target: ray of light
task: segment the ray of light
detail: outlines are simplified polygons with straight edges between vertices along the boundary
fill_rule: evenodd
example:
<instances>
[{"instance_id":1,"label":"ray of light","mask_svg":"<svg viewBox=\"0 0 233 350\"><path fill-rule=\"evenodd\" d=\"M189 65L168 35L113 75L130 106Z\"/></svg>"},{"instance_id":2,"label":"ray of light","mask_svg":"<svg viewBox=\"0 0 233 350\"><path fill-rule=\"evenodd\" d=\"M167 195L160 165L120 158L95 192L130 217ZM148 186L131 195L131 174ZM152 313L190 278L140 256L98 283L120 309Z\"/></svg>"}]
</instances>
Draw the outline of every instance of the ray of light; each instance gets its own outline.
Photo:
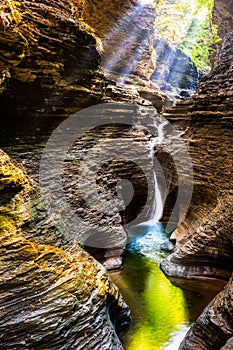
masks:
<instances>
[{"instance_id":1,"label":"ray of light","mask_svg":"<svg viewBox=\"0 0 233 350\"><path fill-rule=\"evenodd\" d=\"M147 34L145 31L145 29L140 27L141 20L136 21L136 18L141 16L142 10L143 12L145 6L149 5L149 1L140 1L134 8L129 11L107 36L103 41L103 44L106 49L107 53L103 60L103 68L109 71L114 71L120 64L122 62L126 60L129 61L125 68L120 71L121 74L128 75L133 71L144 54L143 45L141 45L144 41ZM109 53L112 44L112 40L116 39L118 36L120 39L124 38L119 44L116 51ZM131 47L132 43L135 43L135 47ZM130 49L132 52L129 53Z\"/></svg>"},{"instance_id":2,"label":"ray of light","mask_svg":"<svg viewBox=\"0 0 233 350\"><path fill-rule=\"evenodd\" d=\"M108 71L116 72L121 75L118 80L119 83L125 83L129 75L137 70L137 67L143 59L144 55L148 49L148 44L142 45L146 38L145 28L140 28L140 16L145 7L152 4L154 0L140 0L134 8L129 10L122 19L112 30L103 41L106 48L107 53L103 60L103 68ZM177 59L177 55L175 49L167 53L166 61L163 63L170 68L164 74L158 71L153 80L159 85L165 82L171 84L172 86L179 87L179 84L174 81L175 77L175 72L179 72L178 75L182 85L182 74L184 78L186 76L189 63L188 59L180 65L181 61ZM192 29L192 16L195 11L196 3L189 4L190 11L186 13L186 17L181 36L183 39L189 37L189 34ZM163 56L165 52L166 43L162 40L157 45L161 47L155 47L157 54L157 60L163 60ZM198 13L198 18L200 22L204 21L208 13L207 8L202 8ZM112 40L117 40L118 36L120 41L117 50L111 52ZM174 11L180 11L174 7ZM195 45L195 43L192 38L192 44Z\"/></svg>"}]
</instances>

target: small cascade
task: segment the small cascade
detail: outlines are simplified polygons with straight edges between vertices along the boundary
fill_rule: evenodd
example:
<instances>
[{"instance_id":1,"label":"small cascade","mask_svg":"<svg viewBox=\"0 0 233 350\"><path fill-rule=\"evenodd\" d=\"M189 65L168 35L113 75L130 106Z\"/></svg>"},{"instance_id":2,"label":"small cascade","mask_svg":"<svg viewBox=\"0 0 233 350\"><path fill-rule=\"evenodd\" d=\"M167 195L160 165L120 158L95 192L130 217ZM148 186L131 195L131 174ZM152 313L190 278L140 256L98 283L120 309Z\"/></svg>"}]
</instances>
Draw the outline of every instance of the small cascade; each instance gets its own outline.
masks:
<instances>
[{"instance_id":1,"label":"small cascade","mask_svg":"<svg viewBox=\"0 0 233 350\"><path fill-rule=\"evenodd\" d=\"M157 137L151 139L149 144L149 148L151 167L151 181L153 185L153 192L151 198L151 203L149 203L148 209L146 213L146 220L136 225L129 226L128 231L129 229L129 234L132 241L132 236L138 237L148 232L149 231L153 231L153 228L156 227L156 232L158 227L159 221L163 214L163 209L167 194L167 190L166 186L164 182L160 184L157 177L158 169L159 171L161 167L159 163L156 159L154 155L154 151L156 146L161 145L163 142L165 137L164 132L164 127L168 122L165 120L161 120L158 124L154 125L157 130Z\"/></svg>"},{"instance_id":2,"label":"small cascade","mask_svg":"<svg viewBox=\"0 0 233 350\"><path fill-rule=\"evenodd\" d=\"M143 223L139 224L141 227L141 225L148 226L148 227L153 226L158 222L162 215L163 211L163 204L162 195L160 191L157 179L155 170L156 166L154 156L154 144L151 145L150 153L153 169L152 167L153 177L154 192L153 197L152 208L149 220Z\"/></svg>"}]
</instances>

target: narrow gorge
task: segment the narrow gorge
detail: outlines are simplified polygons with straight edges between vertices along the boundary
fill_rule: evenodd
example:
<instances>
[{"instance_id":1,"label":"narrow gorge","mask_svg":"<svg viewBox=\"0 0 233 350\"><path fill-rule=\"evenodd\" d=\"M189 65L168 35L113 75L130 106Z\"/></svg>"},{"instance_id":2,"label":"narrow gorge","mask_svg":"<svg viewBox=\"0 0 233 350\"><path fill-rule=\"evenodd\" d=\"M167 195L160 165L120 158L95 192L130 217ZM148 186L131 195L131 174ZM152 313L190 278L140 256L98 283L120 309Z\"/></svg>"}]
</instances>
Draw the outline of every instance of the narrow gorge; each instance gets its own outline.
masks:
<instances>
[{"instance_id":1,"label":"narrow gorge","mask_svg":"<svg viewBox=\"0 0 233 350\"><path fill-rule=\"evenodd\" d=\"M0 349L79 350L83 349L170 350L229 350L233 348L233 310L232 159L233 81L233 9L229 0L197 1L193 5L185 1L116 0L38 0L1 0L0 7L0 102L1 107L0 158L0 232Z\"/></svg>"}]
</instances>

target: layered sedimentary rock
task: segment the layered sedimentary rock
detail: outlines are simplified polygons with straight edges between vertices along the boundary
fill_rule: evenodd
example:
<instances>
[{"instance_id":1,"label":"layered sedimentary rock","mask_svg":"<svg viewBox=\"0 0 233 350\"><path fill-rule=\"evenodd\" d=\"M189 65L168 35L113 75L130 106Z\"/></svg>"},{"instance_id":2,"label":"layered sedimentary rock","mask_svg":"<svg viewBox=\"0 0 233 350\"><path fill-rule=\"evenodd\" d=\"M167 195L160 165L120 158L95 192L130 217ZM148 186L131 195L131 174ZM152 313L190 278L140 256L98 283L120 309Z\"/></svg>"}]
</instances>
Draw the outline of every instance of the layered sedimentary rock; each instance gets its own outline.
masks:
<instances>
[{"instance_id":1,"label":"layered sedimentary rock","mask_svg":"<svg viewBox=\"0 0 233 350\"><path fill-rule=\"evenodd\" d=\"M97 34L102 40L103 46L102 65L105 69L115 71L121 74L137 74L144 78L149 79L154 69L153 57L152 53L153 49L155 10L151 5L147 4L140 0L135 1L131 0L124 1L122 0L115 1L105 0L95 1L87 0L84 5L82 15L85 21L95 30Z\"/></svg>"},{"instance_id":2,"label":"layered sedimentary rock","mask_svg":"<svg viewBox=\"0 0 233 350\"><path fill-rule=\"evenodd\" d=\"M218 27L218 32L221 38L223 38L233 27L233 11L232 4L230 0L218 0L214 2L213 17L214 25L215 23Z\"/></svg>"},{"instance_id":3,"label":"layered sedimentary rock","mask_svg":"<svg viewBox=\"0 0 233 350\"><path fill-rule=\"evenodd\" d=\"M0 328L1 348L34 349L69 349L76 348L123 349L116 334L129 323L128 309L117 289L110 280L105 269L76 244L72 243L55 227L53 218L47 216L46 211L41 202L37 185L33 185L20 167L10 160L8 156L1 151L0 183L1 201L0 227L1 231L1 294L0 301L1 313ZM103 95L103 77L99 67L99 54L96 48L96 40L85 25L77 20L73 3L69 1L40 2L28 1L22 1L9 7L8 3L1 5L1 92L0 99L2 115L1 122L1 130L9 129L15 133L23 130L26 141L20 150L20 139L16 136L13 148L10 135L9 139L4 132L4 148L9 142L15 156L28 167L30 173L37 182L40 153L49 135L55 118L63 118L88 105L98 103ZM42 127L47 131L38 139L34 136L25 136L28 131L39 133Z\"/></svg>"},{"instance_id":4,"label":"layered sedimentary rock","mask_svg":"<svg viewBox=\"0 0 233 350\"><path fill-rule=\"evenodd\" d=\"M4 291L1 295L1 307L6 309L1 318L1 347L6 349L10 347L22 349L32 348L51 349L91 348L121 349L121 345L115 332L124 329L129 322L128 309L121 297L118 290L110 281L104 268L76 245L73 238L56 228L56 217L46 214L37 189L33 188L29 196L30 184L27 178L27 193L21 183L15 194L10 186L1 187L6 195L3 210L3 242L1 246L3 259L1 267L3 276L2 283ZM77 21L75 10L72 2L27 2L21 1L17 9L20 19L16 26L15 21L4 22L1 38L2 45L2 93L0 97L4 117L1 121L2 128L11 129L16 136L7 138L5 132L1 139L2 144L12 155L25 165L33 178L38 181L38 166L42 151L53 125L53 118L63 118L88 105L99 102L104 95L107 102L116 99L123 101L135 100L143 102L136 90L127 92L107 79L105 87L99 69L99 55L96 49L96 40L85 24ZM74 191L70 180L77 181L71 164L67 165L68 186L67 195L68 200L81 217L98 222L103 226L117 229L122 232L122 218L118 211L106 216L95 209L88 212ZM105 250L103 254L109 268L118 267L121 263L122 244L115 250ZM134 211L128 210L124 217L129 221L135 216L143 203L144 189L142 194L139 190L134 201L140 199ZM109 192L105 199L112 198L115 187L110 188L111 182L99 173L99 179ZM135 181L145 187L143 174L140 173ZM20 219L15 228L16 212L26 216L25 220ZM140 130L135 134L139 139L149 140ZM117 133L114 128L103 135L107 138ZM1 152L1 161L12 164L5 154ZM25 135L28 131L37 132L36 137ZM18 199L20 207L14 206L16 202L15 195ZM8 212L12 216L13 224L8 218ZM6 7L3 12L12 14ZM24 197L26 202L21 206ZM39 135L42 127L44 132ZM21 130L24 134L17 135Z\"/></svg>"},{"instance_id":5,"label":"layered sedimentary rock","mask_svg":"<svg viewBox=\"0 0 233 350\"><path fill-rule=\"evenodd\" d=\"M166 98L166 94L171 95L177 98L183 98L188 96L193 93L197 86L199 79L199 75L195 66L187 56L179 50L169 45L165 39L156 39L154 33L156 13L156 6L140 0L134 1L130 0L126 1L84 1L80 0L79 12L79 16L84 19L86 23L91 26L97 35L102 40L103 50L101 57L103 66L106 72L110 71L117 73L115 80L120 84L122 80L126 86L130 85L130 79L137 88L142 96L151 101L157 109L156 99ZM136 78L140 77L141 81ZM160 89L166 93L162 93Z\"/></svg>"},{"instance_id":6,"label":"layered sedimentary rock","mask_svg":"<svg viewBox=\"0 0 233 350\"><path fill-rule=\"evenodd\" d=\"M199 74L196 67L192 62L190 58L186 55L179 49L171 46L164 40L154 40L154 47L156 55L156 66L154 71L150 78L152 82L156 83L160 86L161 90L174 97L181 98L186 98L196 91L197 85L199 81Z\"/></svg>"},{"instance_id":7,"label":"layered sedimentary rock","mask_svg":"<svg viewBox=\"0 0 233 350\"><path fill-rule=\"evenodd\" d=\"M134 24L134 41L137 37L137 25L127 13L143 22L140 38L146 36L145 47L141 48L135 42L127 46L129 53L125 60L118 60L118 72L124 68L147 78L152 66L149 54L150 41L144 26L149 24L143 13L133 14L138 2L107 2L103 10L104 2L87 1L85 11L82 2L68 1L19 1L18 13L6 7L1 14L2 74L0 101L3 107L4 122L1 126L26 129L31 123L34 130L44 125L49 129L48 125L55 116L66 117L76 110L101 101L103 96L106 101L120 100L148 104L138 96L153 100L158 110L162 110L165 99L164 95L156 95L151 84L142 90L132 87L126 92L123 82L121 87L110 80L103 82L99 66L100 56L96 48L96 40L91 29L77 17L83 17L95 30L100 37L115 24L125 20L126 26L121 35L125 35L129 24ZM26 180L13 180L3 186L4 204L2 225L4 244L2 250L7 245L12 258L22 269L16 269L3 275L3 288L12 290L12 295L3 293L2 303L11 317L4 313L1 326L5 348L16 346L23 349L29 347L46 349L44 343L48 344L48 348L68 349L74 346L84 348L89 344L91 348L121 348L106 314L106 305L112 304L112 316L116 308L124 316L127 309L117 296L118 292L111 284L103 269L91 257L75 246L70 253L43 243L69 247L69 242L55 229L53 219L45 216L39 205L37 196L33 196L35 214L31 222L26 209L16 206L23 201L21 190L27 201L29 182L20 171L20 175ZM216 57L213 72L201 82L198 94L192 99L179 105L165 116L186 133L185 137L194 163L195 186L193 198L187 218L178 228L172 238L177 241L177 249L162 266L167 275L198 279L220 280L220 287L227 282L232 271L232 191L231 173L232 81L232 34L224 42L223 48ZM183 348L196 349L219 348L232 333L232 281L213 302L211 311L207 309L191 330L183 344ZM121 217L116 213L108 218L98 216L96 210L89 213L81 205L75 191L73 195L69 197L72 186L67 193L71 205L81 210L78 215L87 215L96 222L102 220L103 225L110 223L120 229L121 219L128 221L135 217L143 205L146 189L144 176L135 169L136 177L129 166L121 173L134 181L137 189L136 199ZM171 205L175 200L177 184L174 180L164 215L169 218ZM34 167L30 152L34 153L35 139L27 158L22 148L18 157L30 167ZM99 183L115 196L115 183L111 189L109 178L99 174ZM67 165L67 175L76 183L77 178L70 161ZM170 161L162 150L161 154L166 170L173 172ZM111 266L119 255L119 250L114 253L110 249L107 253ZM135 52L137 57L137 70L127 63ZM103 131L107 139L118 132L113 129ZM16 210L23 215L23 219L7 214ZM90 143L97 150L95 136L90 134ZM2 268L9 269L9 262L5 254ZM136 133L136 138L147 141L148 136ZM39 301L31 288L30 284L38 289ZM145 50L145 59L141 65L141 49ZM111 60L111 52L106 51L106 62ZM123 127L122 134L133 131ZM27 283L27 290L17 281ZM57 299L59 303L54 312L53 306ZM118 13L123 11L124 15L119 21ZM47 317L38 317L39 310ZM31 276L35 278L35 285L30 281ZM218 335L213 338L213 328ZM10 330L10 338L4 334ZM117 48L121 41L118 35ZM12 302L17 306L13 311ZM106 12L106 18L101 15ZM150 12L148 20L152 19ZM210 338L205 335L210 332ZM23 334L23 339L17 336Z\"/></svg>"},{"instance_id":8,"label":"layered sedimentary rock","mask_svg":"<svg viewBox=\"0 0 233 350\"><path fill-rule=\"evenodd\" d=\"M59 132L61 136L55 144L50 142L54 147L43 150L49 135L33 136L16 135L8 139L5 135L0 137L0 141L7 152L15 159L23 163L31 177L38 182L39 169L41 184L44 189L45 197L52 199L49 204L50 217L40 210L34 213L34 219L30 224L30 231L36 240L49 244L57 243L61 247L70 247L76 241L85 245L87 250L105 265L108 269L119 268L122 263L121 255L126 242L127 236L122 226L131 222L140 214L138 220L144 221L150 218L153 211L154 185L154 177L151 150L151 142L158 137L158 130L157 123L164 122L151 105L121 104L103 104L78 113L76 129L75 142L72 141L73 135L66 132L66 127L59 126ZM64 220L65 207L69 216L75 215L81 220L74 228L73 233L69 235L69 227L65 223L65 229L58 232L56 226ZM103 244L95 244L95 234L91 243L89 231L93 227L106 233ZM64 158L63 169L59 172L57 162L63 151L67 152ZM91 124L96 127L82 133L80 127L87 127ZM127 181L131 181L133 188L127 193ZM99 115L104 116L101 120L102 126L97 127ZM37 195L35 199L40 209L40 199ZM59 176L62 176L62 184L59 183ZM43 152L43 163L39 162Z\"/></svg>"},{"instance_id":9,"label":"layered sedimentary rock","mask_svg":"<svg viewBox=\"0 0 233 350\"><path fill-rule=\"evenodd\" d=\"M103 77L99 67L100 57L96 47L96 40L86 26L76 18L74 3L68 0L64 1L26 1L22 0L11 6L2 4L0 37L1 51L0 67L1 75L1 91L0 100L2 113L8 117L0 119L2 128L27 129L34 129L43 127L47 122L46 129L55 117L67 117L73 112L92 104L98 103L102 99Z\"/></svg>"},{"instance_id":10,"label":"layered sedimentary rock","mask_svg":"<svg viewBox=\"0 0 233 350\"><path fill-rule=\"evenodd\" d=\"M229 280L228 284L222 292L212 301L211 305L207 307L191 329L179 349L219 349L233 333L232 314L232 277L229 281L232 272L233 256L232 216L233 212L232 203L233 198L232 187L232 164L233 156L232 151L233 91L232 87L233 75L232 65L233 55L232 47L233 39L233 31L226 35L220 48L215 58L215 64L210 74L203 78L196 93L193 98L177 105L172 109L165 116L176 125L186 127L185 139L193 162L194 182L194 193L186 219L179 225L173 236L177 243L174 253L162 262L162 269L168 276L198 280Z\"/></svg>"},{"instance_id":11,"label":"layered sedimentary rock","mask_svg":"<svg viewBox=\"0 0 233 350\"><path fill-rule=\"evenodd\" d=\"M0 220L1 237L0 252L1 257L0 272L0 282L1 286L0 307L1 311L0 326L1 349L30 349L123 349L114 330L120 331L126 327L129 320L128 309L117 289L110 280L104 268L84 251L76 245L73 249L63 250L54 246L42 244L34 240L30 227L31 216L37 209L32 195L35 191L29 179L25 174L23 169L10 159L5 153L1 151L0 176L1 205Z\"/></svg>"}]
</instances>

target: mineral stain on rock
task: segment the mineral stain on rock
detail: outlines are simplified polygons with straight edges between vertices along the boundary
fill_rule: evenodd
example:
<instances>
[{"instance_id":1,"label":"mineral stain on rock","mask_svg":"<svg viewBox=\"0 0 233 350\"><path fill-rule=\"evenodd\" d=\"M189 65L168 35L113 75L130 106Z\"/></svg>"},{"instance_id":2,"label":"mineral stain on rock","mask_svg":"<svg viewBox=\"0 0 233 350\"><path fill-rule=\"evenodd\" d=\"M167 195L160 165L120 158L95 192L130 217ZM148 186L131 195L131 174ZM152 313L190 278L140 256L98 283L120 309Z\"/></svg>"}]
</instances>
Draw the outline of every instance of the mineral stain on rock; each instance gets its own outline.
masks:
<instances>
[{"instance_id":1,"label":"mineral stain on rock","mask_svg":"<svg viewBox=\"0 0 233 350\"><path fill-rule=\"evenodd\" d=\"M186 141L193 162L194 172L194 191L189 211L186 217L173 234L172 239L176 244L175 250L162 264L162 269L169 278L184 281L199 280L212 280L221 291L206 308L194 324L181 344L179 349L196 350L220 349L233 334L232 275L233 250L232 241L232 51L233 36L232 9L230 0L215 0L214 20L218 25L223 42L213 59L211 72L201 80L196 94L172 108L166 109L174 102L166 93L167 85L162 93L157 84L156 75L160 75L159 61L156 70L154 65L153 30L151 26L155 17L150 5L131 20L137 1L53 1L42 0L38 2L20 0L16 2L7 1L0 5L0 41L1 45L0 76L1 129L13 132L5 143L7 133L1 136L1 148L6 149L13 156L24 163L31 177L27 176L23 168L1 150L0 155L0 192L1 196L0 217L1 236L0 241L0 341L1 349L123 349L116 333L126 329L129 323L129 310L103 266L76 244L66 241L54 226L52 218L47 215L40 199L37 181L41 144L37 149L39 137L44 137L43 146L50 131L62 120L78 110L97 103L118 101L149 106L151 102L172 124L178 128ZM112 52L132 25L134 29L142 22L143 30L140 36L134 35L129 43L126 57L119 61L115 71L106 77L100 67L101 53L98 36L103 39L115 24L119 24L123 19L127 24L122 32L112 38L103 56L103 62L107 65ZM176 197L177 187L175 171L164 149L157 149L156 155L171 185L162 220L166 222ZM135 177L131 174L137 188L137 204L126 212L123 221L134 217L145 196L146 188L142 175L137 172ZM108 258L109 265L123 254L121 248L114 251L94 252ZM129 67L132 74L121 81L118 74ZM136 53L137 67L131 67L130 59ZM193 90L198 82L191 79L188 83ZM27 142L20 144L22 133ZM154 71L154 81L148 80ZM141 39L143 45L138 45L137 39ZM189 66L196 76L195 67ZM225 348L232 348L231 341ZM13 134L21 130L21 136ZM137 132L132 138L141 136ZM145 52L142 58L140 49Z\"/></svg>"},{"instance_id":2,"label":"mineral stain on rock","mask_svg":"<svg viewBox=\"0 0 233 350\"><path fill-rule=\"evenodd\" d=\"M22 168L1 151L0 183L1 195L1 213L0 218L1 236L0 253L1 257L0 274L1 296L0 300L1 318L0 323L1 345L2 349L59 349L85 349L90 348L123 349L116 334L115 328L119 331L125 329L129 321L129 310L118 290L111 281L105 269L77 245L70 250L63 250L57 247L37 243L25 229L31 220L30 213L32 206L30 202L30 192L33 191L33 186Z\"/></svg>"}]
</instances>

